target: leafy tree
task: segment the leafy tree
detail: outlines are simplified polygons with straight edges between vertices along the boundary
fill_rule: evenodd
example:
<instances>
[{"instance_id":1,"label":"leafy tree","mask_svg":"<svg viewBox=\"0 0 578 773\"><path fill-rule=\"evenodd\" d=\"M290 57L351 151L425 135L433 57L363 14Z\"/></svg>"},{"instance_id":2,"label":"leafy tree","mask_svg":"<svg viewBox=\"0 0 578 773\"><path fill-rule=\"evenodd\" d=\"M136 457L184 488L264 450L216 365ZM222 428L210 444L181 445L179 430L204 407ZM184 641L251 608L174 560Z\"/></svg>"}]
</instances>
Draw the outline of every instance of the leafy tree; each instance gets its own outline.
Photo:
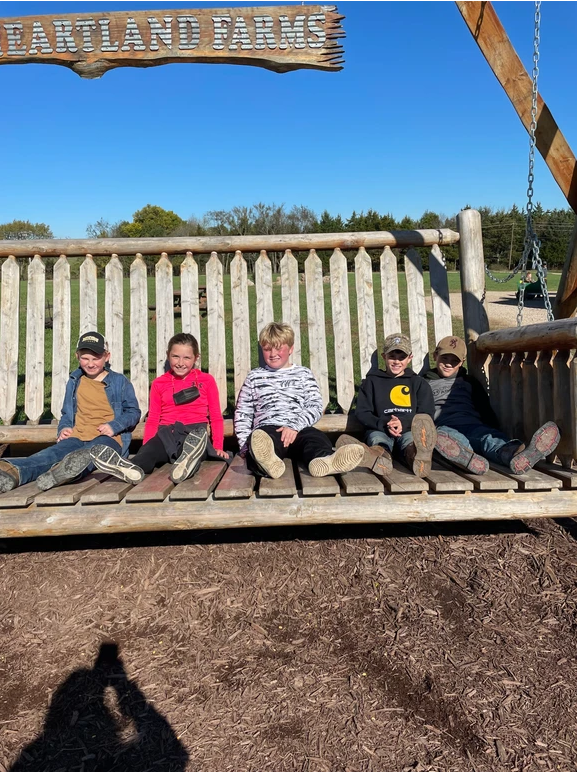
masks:
<instances>
[{"instance_id":1,"label":"leafy tree","mask_svg":"<svg viewBox=\"0 0 578 773\"><path fill-rule=\"evenodd\" d=\"M347 229L341 215L333 216L326 210L324 210L315 225L314 232L319 233L336 233L345 232Z\"/></svg>"},{"instance_id":2,"label":"leafy tree","mask_svg":"<svg viewBox=\"0 0 578 773\"><path fill-rule=\"evenodd\" d=\"M118 235L122 237L135 238L168 236L173 234L176 229L185 225L185 221L173 211L166 210L156 205L147 204L146 206L134 213L132 222L123 221L118 224Z\"/></svg>"},{"instance_id":3,"label":"leafy tree","mask_svg":"<svg viewBox=\"0 0 578 773\"><path fill-rule=\"evenodd\" d=\"M93 224L88 224L86 230L87 236L90 238L107 238L118 237L119 223L112 224L103 218L101 218Z\"/></svg>"},{"instance_id":4,"label":"leafy tree","mask_svg":"<svg viewBox=\"0 0 578 773\"><path fill-rule=\"evenodd\" d=\"M54 238L51 228L46 223L33 223L27 220L15 220L0 225L0 239L47 239Z\"/></svg>"}]
</instances>

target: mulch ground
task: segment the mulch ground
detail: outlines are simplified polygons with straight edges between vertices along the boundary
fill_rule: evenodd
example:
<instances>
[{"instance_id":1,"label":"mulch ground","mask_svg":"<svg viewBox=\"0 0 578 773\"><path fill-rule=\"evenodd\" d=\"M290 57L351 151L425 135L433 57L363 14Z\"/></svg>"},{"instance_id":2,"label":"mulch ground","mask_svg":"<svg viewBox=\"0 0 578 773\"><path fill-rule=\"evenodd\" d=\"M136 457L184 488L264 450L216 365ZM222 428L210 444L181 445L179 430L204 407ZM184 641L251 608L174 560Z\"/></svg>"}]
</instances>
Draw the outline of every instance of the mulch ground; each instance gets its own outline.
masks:
<instances>
[{"instance_id":1,"label":"mulch ground","mask_svg":"<svg viewBox=\"0 0 578 773\"><path fill-rule=\"evenodd\" d=\"M504 524L470 524L212 532L1 542L0 563L0 770L70 771L115 770L138 771L275 771L576 770L575 522L542 520Z\"/></svg>"}]
</instances>

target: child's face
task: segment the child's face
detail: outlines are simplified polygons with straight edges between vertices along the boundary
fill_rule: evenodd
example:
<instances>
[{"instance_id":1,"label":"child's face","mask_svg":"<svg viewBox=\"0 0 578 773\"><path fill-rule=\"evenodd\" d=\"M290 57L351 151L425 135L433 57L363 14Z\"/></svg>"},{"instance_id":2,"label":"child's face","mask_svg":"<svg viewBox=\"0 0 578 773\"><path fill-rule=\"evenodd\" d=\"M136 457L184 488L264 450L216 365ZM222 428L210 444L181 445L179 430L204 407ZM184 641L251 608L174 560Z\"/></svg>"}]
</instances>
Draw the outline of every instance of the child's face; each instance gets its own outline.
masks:
<instances>
[{"instance_id":1,"label":"child's face","mask_svg":"<svg viewBox=\"0 0 578 773\"><path fill-rule=\"evenodd\" d=\"M266 364L269 367L276 370L288 367L290 358L295 347L284 344L279 347L266 346L262 347L263 356Z\"/></svg>"},{"instance_id":2,"label":"child's face","mask_svg":"<svg viewBox=\"0 0 578 773\"><path fill-rule=\"evenodd\" d=\"M405 370L412 358L412 354L407 354L400 350L393 350L383 355L386 367L386 372L390 375L396 377L403 374Z\"/></svg>"},{"instance_id":3,"label":"child's face","mask_svg":"<svg viewBox=\"0 0 578 773\"><path fill-rule=\"evenodd\" d=\"M110 357L110 352L105 352L102 354L97 354L87 349L81 349L76 352L76 356L80 367L88 378L94 379L101 375Z\"/></svg>"},{"instance_id":4,"label":"child's face","mask_svg":"<svg viewBox=\"0 0 578 773\"><path fill-rule=\"evenodd\" d=\"M436 367L439 375L445 378L450 378L456 375L463 362L460 358L453 354L447 353L448 354L437 355L435 360L436 362Z\"/></svg>"},{"instance_id":5,"label":"child's face","mask_svg":"<svg viewBox=\"0 0 578 773\"><path fill-rule=\"evenodd\" d=\"M170 368L174 375L180 378L186 377L194 368L197 358L192 346L185 344L174 344L171 348L167 355L169 362Z\"/></svg>"}]
</instances>

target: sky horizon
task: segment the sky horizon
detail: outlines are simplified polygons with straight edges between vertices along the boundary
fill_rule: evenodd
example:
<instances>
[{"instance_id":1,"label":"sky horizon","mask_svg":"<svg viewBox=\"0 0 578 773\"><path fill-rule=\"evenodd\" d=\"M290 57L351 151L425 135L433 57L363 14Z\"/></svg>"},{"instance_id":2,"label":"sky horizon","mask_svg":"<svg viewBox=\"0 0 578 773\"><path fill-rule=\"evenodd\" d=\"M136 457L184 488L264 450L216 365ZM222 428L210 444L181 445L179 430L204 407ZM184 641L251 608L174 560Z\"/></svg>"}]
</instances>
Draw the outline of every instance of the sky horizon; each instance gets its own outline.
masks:
<instances>
[{"instance_id":1,"label":"sky horizon","mask_svg":"<svg viewBox=\"0 0 578 773\"><path fill-rule=\"evenodd\" d=\"M87 226L101 218L108 221L131 220L134 212L147 204L156 204L186 219L209 211L260 202L304 206L347 218L355 210L418 218L428 209L449 217L465 206L509 209L513 204L525 208L528 170L528 135L472 37L453 2L337 2L337 8L343 15L345 69L336 73L308 70L279 74L255 67L199 64L176 64L150 68L117 68L97 80L85 80L66 67L2 64L0 74L5 119L0 126L4 183L0 190L0 224L17 219L48 224L57 238L85 238ZM542 2L539 90L571 148L576 154L576 2ZM2 2L2 18L126 10L245 7L255 3L75 2ZM528 70L532 67L534 2L493 2L510 40ZM537 151L533 199L547 209L567 208L567 201Z\"/></svg>"}]
</instances>

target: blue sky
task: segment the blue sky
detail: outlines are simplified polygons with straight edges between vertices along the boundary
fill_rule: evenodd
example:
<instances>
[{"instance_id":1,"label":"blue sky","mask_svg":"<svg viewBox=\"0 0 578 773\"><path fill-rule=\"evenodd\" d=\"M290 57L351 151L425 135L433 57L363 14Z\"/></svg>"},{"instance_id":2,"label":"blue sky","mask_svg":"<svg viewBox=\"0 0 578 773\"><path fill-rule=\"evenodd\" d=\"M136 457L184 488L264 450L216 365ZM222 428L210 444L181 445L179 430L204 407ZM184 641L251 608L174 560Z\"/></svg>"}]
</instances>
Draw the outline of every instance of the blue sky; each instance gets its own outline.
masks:
<instances>
[{"instance_id":1,"label":"blue sky","mask_svg":"<svg viewBox=\"0 0 578 773\"><path fill-rule=\"evenodd\" d=\"M102 217L112 222L131 218L134 211L151 202L185 217L256 202L299 204L344 215L371 208L394 215L418 217L427 209L451 216L465 205L501 207L525 206L529 137L479 50L453 2L337 2L338 9L345 14L345 68L339 73L304 70L281 75L254 67L191 64L115 69L98 80L84 80L63 66L4 65L0 67L2 173L0 187L0 223L21 219L48 223L57 238L84 238L87 225ZM539 89L575 154L576 150L576 2L543 2ZM252 3L151 2L2 2L1 17L99 11L256 5ZM494 2L494 7L525 66L531 70L534 2ZM538 153L534 197L546 208L566 207L566 201Z\"/></svg>"}]
</instances>

